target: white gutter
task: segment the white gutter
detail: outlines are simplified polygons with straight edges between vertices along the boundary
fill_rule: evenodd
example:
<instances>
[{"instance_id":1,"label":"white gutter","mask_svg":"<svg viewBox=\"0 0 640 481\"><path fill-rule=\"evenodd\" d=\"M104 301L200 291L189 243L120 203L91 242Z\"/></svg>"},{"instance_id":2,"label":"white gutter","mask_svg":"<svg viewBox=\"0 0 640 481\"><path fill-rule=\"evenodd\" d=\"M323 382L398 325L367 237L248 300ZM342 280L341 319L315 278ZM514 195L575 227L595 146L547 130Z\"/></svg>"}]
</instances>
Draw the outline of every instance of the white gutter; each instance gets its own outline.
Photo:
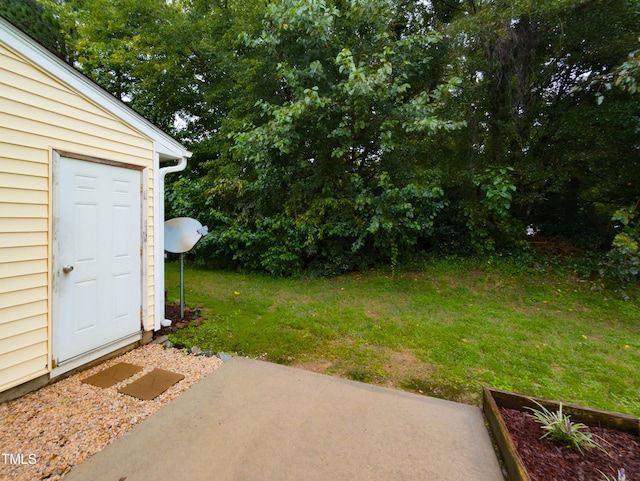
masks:
<instances>
[{"instance_id":1,"label":"white gutter","mask_svg":"<svg viewBox=\"0 0 640 481\"><path fill-rule=\"evenodd\" d=\"M187 159L192 156L191 152L185 151L176 165L156 169L158 174L155 179L154 220L154 243L155 305L154 330L158 330L162 327L170 325L172 321L165 319L165 284L164 275L165 271L164 242L164 233L165 211L164 205L165 185L165 178L167 174L183 171L187 165ZM159 157L156 153L156 165L159 166Z\"/></svg>"}]
</instances>

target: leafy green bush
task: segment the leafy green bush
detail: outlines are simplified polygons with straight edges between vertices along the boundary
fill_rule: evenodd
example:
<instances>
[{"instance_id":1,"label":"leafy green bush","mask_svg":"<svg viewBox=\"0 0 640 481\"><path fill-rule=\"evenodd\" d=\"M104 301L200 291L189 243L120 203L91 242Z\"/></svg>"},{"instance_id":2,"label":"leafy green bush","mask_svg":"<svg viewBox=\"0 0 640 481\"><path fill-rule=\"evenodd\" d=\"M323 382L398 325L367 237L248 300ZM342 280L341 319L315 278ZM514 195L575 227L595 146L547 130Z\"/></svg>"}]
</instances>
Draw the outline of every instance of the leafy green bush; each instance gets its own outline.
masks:
<instances>
[{"instance_id":1,"label":"leafy green bush","mask_svg":"<svg viewBox=\"0 0 640 481\"><path fill-rule=\"evenodd\" d=\"M201 261L220 266L221 259L226 259L229 266L250 270L265 271L277 276L295 275L305 272L309 275L332 275L351 270L364 268L377 263L389 263L395 268L401 255L407 255L420 240L433 235L434 219L446 204L443 190L436 186L421 187L411 184L396 188L388 174L382 173L375 184L367 183L357 175L351 176L351 196L342 198L328 197L315 199L304 212L296 216L283 212L256 219L240 215L233 218L215 210L211 211L207 220L211 233L197 246L196 253Z\"/></svg>"},{"instance_id":2,"label":"leafy green bush","mask_svg":"<svg viewBox=\"0 0 640 481\"><path fill-rule=\"evenodd\" d=\"M517 189L512 179L514 169L510 167L495 168L486 168L482 173L470 176L472 183L478 191L479 201L469 215L467 224L471 235L473 247L476 252L494 252L497 243L501 243L497 247L501 248L505 245L517 245L517 239L522 237L524 228L518 220L511 215L510 211L514 195Z\"/></svg>"},{"instance_id":3,"label":"leafy green bush","mask_svg":"<svg viewBox=\"0 0 640 481\"><path fill-rule=\"evenodd\" d=\"M616 211L612 217L612 221L618 223L620 228L613 240L611 249L602 263L601 262L600 273L601 277L619 282L625 285L627 285L640 281L640 199L636 204Z\"/></svg>"},{"instance_id":4,"label":"leafy green bush","mask_svg":"<svg viewBox=\"0 0 640 481\"><path fill-rule=\"evenodd\" d=\"M384 171L378 178L377 185L368 188L357 174L352 177L358 193L355 200L355 213L359 226L358 237L351 247L352 251L359 251L369 244L376 253L376 257L389 261L394 269L397 264L400 251L405 252L416 244L420 238L433 236L434 220L439 212L448 204L441 187L419 187L413 184L408 184L401 188L394 186L388 174Z\"/></svg>"}]
</instances>

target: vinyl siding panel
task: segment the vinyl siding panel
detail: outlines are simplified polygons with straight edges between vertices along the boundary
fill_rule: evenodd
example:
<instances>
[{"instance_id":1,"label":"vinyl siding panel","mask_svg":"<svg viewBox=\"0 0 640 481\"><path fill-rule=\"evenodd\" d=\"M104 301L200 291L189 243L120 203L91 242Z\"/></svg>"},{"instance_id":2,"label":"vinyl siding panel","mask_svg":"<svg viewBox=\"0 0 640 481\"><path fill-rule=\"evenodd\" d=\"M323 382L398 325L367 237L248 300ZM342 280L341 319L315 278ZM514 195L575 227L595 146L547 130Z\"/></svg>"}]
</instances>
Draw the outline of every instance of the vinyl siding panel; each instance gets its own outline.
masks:
<instances>
[{"instance_id":1,"label":"vinyl siding panel","mask_svg":"<svg viewBox=\"0 0 640 481\"><path fill-rule=\"evenodd\" d=\"M46 355L46 353L43 354L40 346L40 342L25 346L21 345L24 343L24 339L20 339L20 342L9 344L15 348L8 351L1 351L0 358L0 365L7 367L17 366L21 364Z\"/></svg>"},{"instance_id":2,"label":"vinyl siding panel","mask_svg":"<svg viewBox=\"0 0 640 481\"><path fill-rule=\"evenodd\" d=\"M73 122L69 119L59 119L69 123L69 126L52 125L48 119L38 120L38 121L0 112L0 128L8 131L31 132L36 135L35 143L41 133L53 140L67 140L67 145L73 145L74 150L84 152L93 151L92 155L105 158L143 165L149 152L146 148L133 145L124 145L116 139L100 137L106 133L100 130L99 126L86 123Z\"/></svg>"},{"instance_id":3,"label":"vinyl siding panel","mask_svg":"<svg viewBox=\"0 0 640 481\"><path fill-rule=\"evenodd\" d=\"M9 353L19 351L25 348L29 348L33 346L36 346L47 339L47 328L45 326L37 329L24 331L24 326L21 331L7 338L0 338L0 353Z\"/></svg>"},{"instance_id":4,"label":"vinyl siding panel","mask_svg":"<svg viewBox=\"0 0 640 481\"><path fill-rule=\"evenodd\" d=\"M26 289L0 293L0 309L28 304L36 300L47 299L47 286L42 287Z\"/></svg>"},{"instance_id":5,"label":"vinyl siding panel","mask_svg":"<svg viewBox=\"0 0 640 481\"><path fill-rule=\"evenodd\" d=\"M10 279L14 277L42 273L47 273L47 259L36 259L38 260L23 261L17 263L9 269L0 272L0 277L8 278ZM46 235L43 236L44 242L46 242Z\"/></svg>"},{"instance_id":6,"label":"vinyl siding panel","mask_svg":"<svg viewBox=\"0 0 640 481\"><path fill-rule=\"evenodd\" d=\"M0 234L0 248L27 246L47 245L47 232L13 233L4 233L4 232ZM18 275L14 269L13 275Z\"/></svg>"},{"instance_id":7,"label":"vinyl siding panel","mask_svg":"<svg viewBox=\"0 0 640 481\"><path fill-rule=\"evenodd\" d=\"M23 204L38 205L42 206L43 205L48 207L48 191L36 191L14 188L13 186L3 187L0 184L0 203L7 203L12 205ZM6 211L3 209L11 209L11 206L4 205L2 210L0 210L0 214Z\"/></svg>"},{"instance_id":8,"label":"vinyl siding panel","mask_svg":"<svg viewBox=\"0 0 640 481\"><path fill-rule=\"evenodd\" d=\"M42 232L46 232L48 227L48 218L24 218L14 215L19 211L23 210L20 205L17 205L12 216L10 217L0 218L0 232L7 233L23 233Z\"/></svg>"},{"instance_id":9,"label":"vinyl siding panel","mask_svg":"<svg viewBox=\"0 0 640 481\"><path fill-rule=\"evenodd\" d=\"M39 343L21 348L17 350L0 353L0 365L3 366L3 375L0 384L4 390L37 377L47 372L47 353L43 353Z\"/></svg>"},{"instance_id":10,"label":"vinyl siding panel","mask_svg":"<svg viewBox=\"0 0 640 481\"><path fill-rule=\"evenodd\" d=\"M28 354L24 352L22 358L26 360L16 365L7 365L3 370L3 379L10 379L11 381L4 384L0 384L0 392L1 392L46 374L49 372L47 364L47 355L38 355L28 358ZM0 358L0 363L4 360ZM29 373L28 375L24 375L24 373ZM30 353L33 351L27 351Z\"/></svg>"},{"instance_id":11,"label":"vinyl siding panel","mask_svg":"<svg viewBox=\"0 0 640 481\"><path fill-rule=\"evenodd\" d=\"M22 175L3 172L0 172L0 185L4 187L9 187L14 189L48 191L48 178L29 176L31 175Z\"/></svg>"},{"instance_id":12,"label":"vinyl siding panel","mask_svg":"<svg viewBox=\"0 0 640 481\"><path fill-rule=\"evenodd\" d=\"M46 298L45 300L37 301L26 304L18 305L9 308L5 308L2 312L3 316L0 319L0 332L4 329L6 325L12 322L21 322L25 319L33 317L37 317L47 322L47 316L48 306Z\"/></svg>"},{"instance_id":13,"label":"vinyl siding panel","mask_svg":"<svg viewBox=\"0 0 640 481\"><path fill-rule=\"evenodd\" d=\"M64 91L60 91L58 98L53 99L40 96L35 90L35 92L26 88L15 88L13 98L4 102L10 102L14 104L13 108L19 112L23 117L29 117L32 110L32 105L37 104L38 110L61 116L71 120L93 124L100 124L115 131L119 131L136 143L139 143L138 137L130 135L130 129L108 115L102 115L102 112L88 111L84 109L84 105L76 96L69 92ZM0 82L0 84L4 83L11 78L6 78ZM19 77L11 73L8 77L14 76Z\"/></svg>"},{"instance_id":14,"label":"vinyl siding panel","mask_svg":"<svg viewBox=\"0 0 640 481\"><path fill-rule=\"evenodd\" d=\"M47 261L48 257L48 252L47 245L29 246L20 245L20 246L8 248L0 250L0 266L7 276L13 276L12 270L16 268L15 264L25 261L39 260L43 260Z\"/></svg>"},{"instance_id":15,"label":"vinyl siding panel","mask_svg":"<svg viewBox=\"0 0 640 481\"><path fill-rule=\"evenodd\" d=\"M5 157L3 161L3 172L12 174L16 174L47 178L48 176L48 166L46 163L28 162L21 160L16 160L12 158L9 158L7 151L3 152Z\"/></svg>"},{"instance_id":16,"label":"vinyl siding panel","mask_svg":"<svg viewBox=\"0 0 640 481\"><path fill-rule=\"evenodd\" d=\"M20 322L16 321L4 324L3 329L4 339L8 339L21 334L25 332L29 332L37 330L47 329L46 321L45 323L40 315L25 319L21 319Z\"/></svg>"},{"instance_id":17,"label":"vinyl siding panel","mask_svg":"<svg viewBox=\"0 0 640 481\"><path fill-rule=\"evenodd\" d=\"M143 166L144 184L153 187L154 146L151 140L111 113L69 87L8 47L0 39L0 392L45 374L50 370L51 302L50 295L52 291L49 255L52 248L51 192L52 150L64 151L111 161ZM147 285L149 296L143 300L148 317L153 315L153 235L153 194L151 190L147 195L146 213L147 237Z\"/></svg>"},{"instance_id":18,"label":"vinyl siding panel","mask_svg":"<svg viewBox=\"0 0 640 481\"><path fill-rule=\"evenodd\" d=\"M49 156L47 151L27 147L27 146L10 143L11 138L3 143L3 156L7 161L7 165L11 165L8 163L12 160L18 160L21 165L20 170L25 168L24 164L31 163L40 164L46 167L47 170L46 177L48 174ZM18 174L25 171L21 170Z\"/></svg>"},{"instance_id":19,"label":"vinyl siding panel","mask_svg":"<svg viewBox=\"0 0 640 481\"><path fill-rule=\"evenodd\" d=\"M7 293L41 287L47 287L48 281L46 273L38 273L20 276L16 276L9 278L0 278L0 292Z\"/></svg>"},{"instance_id":20,"label":"vinyl siding panel","mask_svg":"<svg viewBox=\"0 0 640 481\"><path fill-rule=\"evenodd\" d=\"M48 217L47 206L42 204L25 204L0 203L0 212L3 217L10 218L34 218L47 219Z\"/></svg>"}]
</instances>

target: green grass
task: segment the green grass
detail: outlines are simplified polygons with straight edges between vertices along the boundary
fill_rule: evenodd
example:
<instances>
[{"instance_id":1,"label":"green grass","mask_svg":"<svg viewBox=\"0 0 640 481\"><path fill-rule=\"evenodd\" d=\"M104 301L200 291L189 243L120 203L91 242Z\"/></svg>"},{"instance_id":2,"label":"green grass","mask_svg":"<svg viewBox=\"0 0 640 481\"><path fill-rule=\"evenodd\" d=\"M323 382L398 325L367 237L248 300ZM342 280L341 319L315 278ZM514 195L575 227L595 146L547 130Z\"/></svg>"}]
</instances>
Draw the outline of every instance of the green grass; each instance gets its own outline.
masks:
<instances>
[{"instance_id":1,"label":"green grass","mask_svg":"<svg viewBox=\"0 0 640 481\"><path fill-rule=\"evenodd\" d=\"M462 261L452 262L433 262L420 272L387 273L380 270L318 280L289 279L207 270L188 264L185 269L186 306L203 309L201 319L171 337L189 345L262 359L362 381L469 403L478 403L482 385L640 416L640 298L636 289L631 291L631 301L624 301L611 290L593 291L591 283L578 281L569 271L555 268L543 274L522 272L505 264L499 267ZM166 285L170 302L179 300L179 265L168 263Z\"/></svg>"}]
</instances>

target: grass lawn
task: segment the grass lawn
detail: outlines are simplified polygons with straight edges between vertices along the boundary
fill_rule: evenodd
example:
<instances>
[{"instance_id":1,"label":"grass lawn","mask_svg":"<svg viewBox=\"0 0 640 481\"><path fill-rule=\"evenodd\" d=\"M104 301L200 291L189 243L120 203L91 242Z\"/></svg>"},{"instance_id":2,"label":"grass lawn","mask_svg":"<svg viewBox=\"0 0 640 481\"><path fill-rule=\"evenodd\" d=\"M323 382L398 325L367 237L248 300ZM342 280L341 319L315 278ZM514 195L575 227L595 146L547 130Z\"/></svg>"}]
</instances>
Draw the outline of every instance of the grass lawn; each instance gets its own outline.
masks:
<instances>
[{"instance_id":1,"label":"grass lawn","mask_svg":"<svg viewBox=\"0 0 640 481\"><path fill-rule=\"evenodd\" d=\"M640 416L640 295L637 288L630 291L631 299L625 302L612 291L594 290L591 283L577 280L568 269L549 269L544 274L524 273L512 267L441 261L430 264L421 271L395 273L374 271L318 280L286 279L202 269L189 264L185 268L185 305L203 310L200 319L172 336L172 340L213 350L257 358L357 380L473 404L479 403L482 385ZM179 300L179 263L167 263L166 284L169 302Z\"/></svg>"}]
</instances>

